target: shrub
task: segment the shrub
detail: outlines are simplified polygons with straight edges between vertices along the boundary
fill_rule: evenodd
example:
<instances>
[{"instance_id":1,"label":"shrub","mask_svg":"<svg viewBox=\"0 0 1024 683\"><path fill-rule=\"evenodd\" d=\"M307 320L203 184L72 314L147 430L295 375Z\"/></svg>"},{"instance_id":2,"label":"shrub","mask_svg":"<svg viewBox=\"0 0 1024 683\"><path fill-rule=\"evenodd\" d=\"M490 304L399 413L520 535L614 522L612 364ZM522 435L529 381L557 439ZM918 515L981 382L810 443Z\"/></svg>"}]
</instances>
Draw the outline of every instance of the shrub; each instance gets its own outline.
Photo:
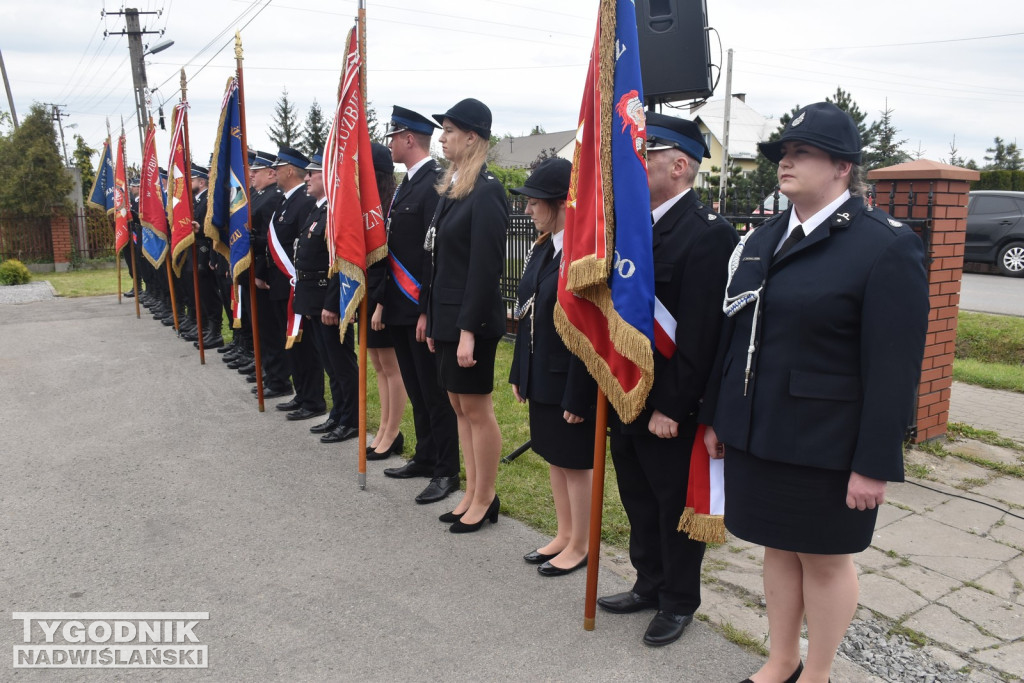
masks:
<instances>
[{"instance_id":1,"label":"shrub","mask_svg":"<svg viewBox=\"0 0 1024 683\"><path fill-rule=\"evenodd\" d=\"M10 259L0 263L0 285L17 285L29 283L31 280L31 274L27 267L20 261L15 259Z\"/></svg>"}]
</instances>

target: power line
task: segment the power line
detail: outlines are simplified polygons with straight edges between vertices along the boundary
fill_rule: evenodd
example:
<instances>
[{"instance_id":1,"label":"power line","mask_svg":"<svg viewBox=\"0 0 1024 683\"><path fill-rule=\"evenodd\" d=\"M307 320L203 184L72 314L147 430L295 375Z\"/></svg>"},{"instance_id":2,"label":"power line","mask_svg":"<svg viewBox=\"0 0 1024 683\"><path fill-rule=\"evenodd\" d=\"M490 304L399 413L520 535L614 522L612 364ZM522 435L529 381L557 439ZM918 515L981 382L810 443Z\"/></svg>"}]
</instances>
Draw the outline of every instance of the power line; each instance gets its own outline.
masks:
<instances>
[{"instance_id":1,"label":"power line","mask_svg":"<svg viewBox=\"0 0 1024 683\"><path fill-rule=\"evenodd\" d=\"M992 35L961 38L943 39L924 41L868 45L846 44L839 46L834 45L830 46L785 50L788 52L803 52L825 50L847 50L874 49L888 47L900 47L961 42L995 39L1007 37L1012 37L1024 35L1024 32L1013 32L1015 33L998 34ZM749 51L758 52L762 50L752 49Z\"/></svg>"}]
</instances>

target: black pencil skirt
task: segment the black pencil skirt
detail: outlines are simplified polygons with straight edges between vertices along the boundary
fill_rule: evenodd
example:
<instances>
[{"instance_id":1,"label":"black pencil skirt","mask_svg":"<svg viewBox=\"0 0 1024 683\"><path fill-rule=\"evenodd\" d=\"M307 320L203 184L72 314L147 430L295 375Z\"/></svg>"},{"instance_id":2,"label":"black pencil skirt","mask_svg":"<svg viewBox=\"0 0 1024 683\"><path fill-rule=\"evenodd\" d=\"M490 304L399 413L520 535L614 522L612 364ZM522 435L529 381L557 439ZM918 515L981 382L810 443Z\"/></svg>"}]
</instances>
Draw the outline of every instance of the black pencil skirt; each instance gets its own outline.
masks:
<instances>
[{"instance_id":1,"label":"black pencil skirt","mask_svg":"<svg viewBox=\"0 0 1024 683\"><path fill-rule=\"evenodd\" d=\"M824 469L764 460L727 446L725 460L725 525L730 532L743 540L779 550L815 554L850 554L863 551L870 544L877 516L877 509L861 511L849 509L845 503L850 472Z\"/></svg>"},{"instance_id":2,"label":"black pencil skirt","mask_svg":"<svg viewBox=\"0 0 1024 683\"><path fill-rule=\"evenodd\" d=\"M593 469L593 459L595 428L594 422L590 420L575 424L569 424L563 418L564 411L561 406L541 403L529 400L529 412L531 443L532 450L542 456L549 464L568 469Z\"/></svg>"},{"instance_id":3,"label":"black pencil skirt","mask_svg":"<svg viewBox=\"0 0 1024 683\"><path fill-rule=\"evenodd\" d=\"M459 394L489 394L493 392L495 356L500 337L479 339L479 337L475 339L474 354L475 365L468 368L459 367L457 356L458 342L449 342L435 341L435 351L438 361L439 385L447 392Z\"/></svg>"}]
</instances>

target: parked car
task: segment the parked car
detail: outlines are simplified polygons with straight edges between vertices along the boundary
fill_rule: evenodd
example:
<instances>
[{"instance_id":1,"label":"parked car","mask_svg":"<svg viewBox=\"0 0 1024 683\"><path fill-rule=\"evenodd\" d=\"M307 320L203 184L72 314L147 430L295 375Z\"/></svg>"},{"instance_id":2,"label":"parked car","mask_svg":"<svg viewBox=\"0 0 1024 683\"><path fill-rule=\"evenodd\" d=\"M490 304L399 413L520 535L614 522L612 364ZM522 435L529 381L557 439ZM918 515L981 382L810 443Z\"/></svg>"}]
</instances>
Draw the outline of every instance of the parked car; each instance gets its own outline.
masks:
<instances>
[{"instance_id":1,"label":"parked car","mask_svg":"<svg viewBox=\"0 0 1024 683\"><path fill-rule=\"evenodd\" d=\"M996 265L1002 274L1013 277L1024 277L1024 192L1014 191L971 191L969 195L968 211L964 257L965 261L992 264Z\"/></svg>"}]
</instances>

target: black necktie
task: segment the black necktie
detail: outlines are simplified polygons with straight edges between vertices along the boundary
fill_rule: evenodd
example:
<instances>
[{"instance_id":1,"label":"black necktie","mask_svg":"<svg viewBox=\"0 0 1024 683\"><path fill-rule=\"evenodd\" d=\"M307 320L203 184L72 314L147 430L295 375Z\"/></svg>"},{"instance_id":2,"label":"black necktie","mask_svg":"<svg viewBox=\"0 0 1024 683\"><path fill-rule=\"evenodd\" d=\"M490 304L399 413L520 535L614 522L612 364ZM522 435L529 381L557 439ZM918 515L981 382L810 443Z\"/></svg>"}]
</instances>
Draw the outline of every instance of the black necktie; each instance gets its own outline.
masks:
<instances>
[{"instance_id":1,"label":"black necktie","mask_svg":"<svg viewBox=\"0 0 1024 683\"><path fill-rule=\"evenodd\" d=\"M773 257L773 262L778 261L800 241L806 236L801 225L798 225L784 241L779 249Z\"/></svg>"}]
</instances>

